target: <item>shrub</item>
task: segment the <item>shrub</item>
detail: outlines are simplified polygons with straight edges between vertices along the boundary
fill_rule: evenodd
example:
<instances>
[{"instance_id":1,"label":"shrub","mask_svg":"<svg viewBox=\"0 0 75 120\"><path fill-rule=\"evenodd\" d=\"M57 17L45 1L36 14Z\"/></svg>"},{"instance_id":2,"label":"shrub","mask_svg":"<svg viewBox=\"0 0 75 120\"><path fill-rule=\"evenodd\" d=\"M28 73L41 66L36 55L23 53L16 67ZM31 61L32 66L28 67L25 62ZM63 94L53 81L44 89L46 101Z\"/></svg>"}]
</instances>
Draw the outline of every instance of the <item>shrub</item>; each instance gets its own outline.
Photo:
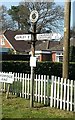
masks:
<instances>
[{"instance_id":1,"label":"shrub","mask_svg":"<svg viewBox=\"0 0 75 120\"><path fill-rule=\"evenodd\" d=\"M58 63L48 62L37 62L37 66L33 69L35 69L35 74L48 75L50 76L53 75L57 76L62 77L62 63ZM23 73L27 73L28 74L29 73L30 75L31 71L29 60L28 62L20 61L16 62L14 61L10 61L6 62L8 61L2 61L4 62L0 62L1 65L2 63L2 71L9 72L17 72L21 73L19 72ZM75 80L75 61L74 63L70 63L69 68L69 78Z\"/></svg>"}]
</instances>

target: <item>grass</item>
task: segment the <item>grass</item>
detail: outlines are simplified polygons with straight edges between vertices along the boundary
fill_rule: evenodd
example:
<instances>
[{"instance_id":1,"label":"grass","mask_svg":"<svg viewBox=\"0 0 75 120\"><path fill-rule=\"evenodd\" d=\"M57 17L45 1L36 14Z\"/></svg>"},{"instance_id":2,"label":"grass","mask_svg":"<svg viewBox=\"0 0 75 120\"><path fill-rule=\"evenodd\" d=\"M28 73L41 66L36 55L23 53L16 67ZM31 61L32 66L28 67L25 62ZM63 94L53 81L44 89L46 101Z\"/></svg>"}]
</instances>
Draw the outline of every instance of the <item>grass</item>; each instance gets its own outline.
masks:
<instances>
[{"instance_id":1,"label":"grass","mask_svg":"<svg viewBox=\"0 0 75 120\"><path fill-rule=\"evenodd\" d=\"M9 94L9 98L7 100L5 95L3 92L2 99L2 114L3 118L72 118L70 119L75 118L75 114L74 112L70 112L65 110L64 112L64 110L60 110L56 108L53 108L47 107L42 104L34 102L34 108L30 108L30 101L28 100L23 99L25 98L20 98L13 95L14 96L10 95Z\"/></svg>"}]
</instances>

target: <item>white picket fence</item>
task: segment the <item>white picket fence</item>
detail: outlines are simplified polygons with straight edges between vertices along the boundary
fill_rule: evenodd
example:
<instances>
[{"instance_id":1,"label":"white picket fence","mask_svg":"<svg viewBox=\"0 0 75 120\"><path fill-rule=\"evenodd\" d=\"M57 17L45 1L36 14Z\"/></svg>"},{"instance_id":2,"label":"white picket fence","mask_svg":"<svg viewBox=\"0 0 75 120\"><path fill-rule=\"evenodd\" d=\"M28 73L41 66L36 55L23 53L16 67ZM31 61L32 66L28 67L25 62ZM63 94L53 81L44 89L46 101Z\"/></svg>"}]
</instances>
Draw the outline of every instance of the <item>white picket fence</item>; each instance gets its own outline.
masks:
<instances>
[{"instance_id":1,"label":"white picket fence","mask_svg":"<svg viewBox=\"0 0 75 120\"><path fill-rule=\"evenodd\" d=\"M34 101L36 101L44 104L45 105L49 105L51 107L55 107L57 108L66 110L71 111L75 111L75 81L73 80L69 80L69 79L67 80L59 77L53 76L52 75L50 79L48 75L35 75L34 84ZM12 92L12 94L17 95L26 99L29 99L31 94L30 93L30 82L31 78L29 74L19 73L14 73L14 80L13 84L10 85L10 92ZM7 89L7 83L5 87L6 91ZM4 89L4 85L3 84L2 89Z\"/></svg>"}]
</instances>

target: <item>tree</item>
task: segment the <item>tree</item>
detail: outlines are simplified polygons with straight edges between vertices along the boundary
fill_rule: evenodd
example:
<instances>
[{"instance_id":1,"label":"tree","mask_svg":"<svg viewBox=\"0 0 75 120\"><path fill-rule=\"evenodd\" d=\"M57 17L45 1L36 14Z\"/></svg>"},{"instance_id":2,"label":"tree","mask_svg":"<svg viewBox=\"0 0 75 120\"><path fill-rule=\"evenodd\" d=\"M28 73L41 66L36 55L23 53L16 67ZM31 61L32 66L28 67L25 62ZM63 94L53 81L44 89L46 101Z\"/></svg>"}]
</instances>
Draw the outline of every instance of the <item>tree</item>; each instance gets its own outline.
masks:
<instances>
[{"instance_id":1,"label":"tree","mask_svg":"<svg viewBox=\"0 0 75 120\"><path fill-rule=\"evenodd\" d=\"M27 21L29 13L29 11L25 6L21 5L19 6L11 6L11 9L8 10L8 14L11 15L13 21L16 21L18 25L18 29L22 29L21 30L25 29L27 25Z\"/></svg>"},{"instance_id":2,"label":"tree","mask_svg":"<svg viewBox=\"0 0 75 120\"><path fill-rule=\"evenodd\" d=\"M7 29L14 29L14 23L9 16L7 12L7 8L3 5L1 6L0 7L0 31L3 31Z\"/></svg>"},{"instance_id":3,"label":"tree","mask_svg":"<svg viewBox=\"0 0 75 120\"><path fill-rule=\"evenodd\" d=\"M51 32L51 30L54 31L56 31L60 29L61 28L63 27L60 27L64 25L63 24L64 11L63 7L61 7L57 5L53 2L20 2L19 6L12 6L10 10L9 8L8 14L9 13L10 16L11 14L12 19L17 22L19 27L17 28L21 29L25 29L28 28L27 30L29 30L29 24L30 25L32 26L30 21L29 18L30 12L35 9L38 11L39 15L39 17L36 23L36 26L37 32L42 32L40 33L48 31ZM32 30L32 27L31 28Z\"/></svg>"},{"instance_id":4,"label":"tree","mask_svg":"<svg viewBox=\"0 0 75 120\"><path fill-rule=\"evenodd\" d=\"M7 11L5 6L1 5L3 6L0 6L0 30L4 30L6 27L6 11Z\"/></svg>"},{"instance_id":5,"label":"tree","mask_svg":"<svg viewBox=\"0 0 75 120\"><path fill-rule=\"evenodd\" d=\"M75 62L75 46L71 46L70 49L70 62Z\"/></svg>"},{"instance_id":6,"label":"tree","mask_svg":"<svg viewBox=\"0 0 75 120\"><path fill-rule=\"evenodd\" d=\"M73 27L70 31L70 37L75 37L75 27Z\"/></svg>"}]
</instances>

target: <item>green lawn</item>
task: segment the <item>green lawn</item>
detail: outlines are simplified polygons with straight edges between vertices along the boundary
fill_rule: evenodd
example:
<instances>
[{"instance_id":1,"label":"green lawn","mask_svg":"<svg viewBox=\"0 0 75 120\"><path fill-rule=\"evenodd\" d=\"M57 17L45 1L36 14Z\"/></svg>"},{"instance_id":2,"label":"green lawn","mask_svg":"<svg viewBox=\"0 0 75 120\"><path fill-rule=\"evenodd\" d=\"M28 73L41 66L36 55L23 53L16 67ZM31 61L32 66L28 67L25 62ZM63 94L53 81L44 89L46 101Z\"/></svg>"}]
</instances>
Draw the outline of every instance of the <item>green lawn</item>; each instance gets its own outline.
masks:
<instances>
[{"instance_id":1,"label":"green lawn","mask_svg":"<svg viewBox=\"0 0 75 120\"><path fill-rule=\"evenodd\" d=\"M24 100L26 99L22 98L17 97L17 98L13 95L14 96L10 95L9 94L9 99L6 99L5 93L4 95L3 93L2 100L2 110L3 118L72 118L70 119L75 118L75 114L74 112L70 112L62 110L60 110L56 108L45 107L43 104L38 103L34 103L34 108L30 108L30 104L29 100Z\"/></svg>"}]
</instances>

